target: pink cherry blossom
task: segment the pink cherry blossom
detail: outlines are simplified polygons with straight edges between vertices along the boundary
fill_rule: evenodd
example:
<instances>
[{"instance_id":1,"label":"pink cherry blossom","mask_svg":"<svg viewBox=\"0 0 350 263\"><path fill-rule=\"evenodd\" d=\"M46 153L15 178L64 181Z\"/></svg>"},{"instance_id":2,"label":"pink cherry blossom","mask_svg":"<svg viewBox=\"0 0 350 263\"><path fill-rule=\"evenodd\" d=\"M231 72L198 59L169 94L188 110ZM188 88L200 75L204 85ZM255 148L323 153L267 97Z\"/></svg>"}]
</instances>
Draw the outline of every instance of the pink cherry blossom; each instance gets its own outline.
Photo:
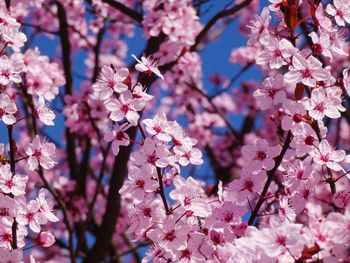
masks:
<instances>
[{"instance_id":1,"label":"pink cherry blossom","mask_svg":"<svg viewBox=\"0 0 350 263\"><path fill-rule=\"evenodd\" d=\"M344 161L346 154L344 150L333 150L326 138L319 143L318 148L313 149L310 153L312 155L313 159L317 164L321 165L325 165L329 168L335 171L342 171L343 169L341 165L338 163Z\"/></svg>"},{"instance_id":2,"label":"pink cherry blossom","mask_svg":"<svg viewBox=\"0 0 350 263\"><path fill-rule=\"evenodd\" d=\"M185 181L182 177L178 176L173 181L175 188L169 195L173 200L179 201L183 208L187 211L192 212L194 216L206 217L210 215L210 208L208 203L205 199L204 191L199 183L191 177L188 177Z\"/></svg>"},{"instance_id":3,"label":"pink cherry blossom","mask_svg":"<svg viewBox=\"0 0 350 263\"><path fill-rule=\"evenodd\" d=\"M101 100L105 100L111 97L113 93L113 92L117 92L121 93L129 89L127 85L123 83L126 79L128 77L129 73L128 69L124 68L122 68L116 72L109 66L103 65L100 74L97 80L96 84L93 85L94 90L99 93L99 96Z\"/></svg>"},{"instance_id":4,"label":"pink cherry blossom","mask_svg":"<svg viewBox=\"0 0 350 263\"><path fill-rule=\"evenodd\" d=\"M107 110L111 112L110 116L111 120L118 122L126 118L130 123L131 124L135 126L137 123L139 118L139 114L136 112L142 110L142 106L137 100L133 99L132 93L130 91L126 91L121 94L119 99L114 99L114 98L107 101L105 105Z\"/></svg>"},{"instance_id":5,"label":"pink cherry blossom","mask_svg":"<svg viewBox=\"0 0 350 263\"><path fill-rule=\"evenodd\" d=\"M135 166L131 166L128 173L128 177L130 180L126 182L120 190L119 193L123 195L124 194L128 193L132 194L136 201L137 201L141 202L144 198L146 193L156 192L155 191L159 184L158 183L155 178L156 176L157 175L153 174L149 166L145 166L141 169Z\"/></svg>"},{"instance_id":6,"label":"pink cherry blossom","mask_svg":"<svg viewBox=\"0 0 350 263\"><path fill-rule=\"evenodd\" d=\"M261 88L257 89L254 93L253 95L256 101L258 106L261 110L265 110L269 108L273 105L277 105L285 100L286 96L286 92L282 89L284 89L284 82L283 77L282 75L278 75L275 77L270 77L265 79L262 84Z\"/></svg>"},{"instance_id":7,"label":"pink cherry blossom","mask_svg":"<svg viewBox=\"0 0 350 263\"><path fill-rule=\"evenodd\" d=\"M350 15L349 10L350 2L347 0L343 1L337 0L333 0L333 6L332 4L328 4L326 8L326 12L330 15L334 17L337 24L337 25L341 26L345 26L345 22L350 23Z\"/></svg>"},{"instance_id":8,"label":"pink cherry blossom","mask_svg":"<svg viewBox=\"0 0 350 263\"><path fill-rule=\"evenodd\" d=\"M265 171L261 171L256 174L253 174L246 172L243 171L241 175L240 179L237 179L230 183L227 190L228 190L228 194L226 195L232 195L232 193L237 193L237 201L240 202L246 201L249 196L253 193L259 193L262 189L266 177L266 173Z\"/></svg>"},{"instance_id":9,"label":"pink cherry blossom","mask_svg":"<svg viewBox=\"0 0 350 263\"><path fill-rule=\"evenodd\" d=\"M176 219L172 216L168 216L162 223L161 221L162 228L157 228L153 229L148 232L147 237L151 239L152 241L156 242L163 248L167 251L178 250L182 250L186 249L188 236L191 227L180 222L176 223Z\"/></svg>"},{"instance_id":10,"label":"pink cherry blossom","mask_svg":"<svg viewBox=\"0 0 350 263\"><path fill-rule=\"evenodd\" d=\"M290 61L290 57L298 51L288 40L284 39L279 40L273 37L271 37L268 42L264 43L266 45L264 51L263 49L261 53L257 54L256 61L257 65L267 65L272 69L278 69L282 66L284 65L288 65L289 61Z\"/></svg>"},{"instance_id":11,"label":"pink cherry blossom","mask_svg":"<svg viewBox=\"0 0 350 263\"><path fill-rule=\"evenodd\" d=\"M317 81L326 81L330 76L330 72L326 69L322 68L322 63L313 56L311 56L306 59L299 54L295 54L292 58L292 65L290 71L284 75L284 81L290 84L295 84L301 81L305 85L311 87L315 87Z\"/></svg>"},{"instance_id":12,"label":"pink cherry blossom","mask_svg":"<svg viewBox=\"0 0 350 263\"><path fill-rule=\"evenodd\" d=\"M43 232L42 232L39 234L38 241L40 245L40 246L44 247L48 247L52 246L55 242L55 238L53 234L47 231Z\"/></svg>"},{"instance_id":13,"label":"pink cherry blossom","mask_svg":"<svg viewBox=\"0 0 350 263\"><path fill-rule=\"evenodd\" d=\"M251 172L259 172L261 169L270 170L273 168L275 162L274 162L273 158L279 154L281 148L279 146L275 146L271 147L267 141L263 139L258 139L255 144L247 145L242 146L242 154L244 158L249 164L247 168Z\"/></svg>"},{"instance_id":14,"label":"pink cherry blossom","mask_svg":"<svg viewBox=\"0 0 350 263\"><path fill-rule=\"evenodd\" d=\"M159 77L164 80L164 78L162 74L160 72L158 68L158 61L152 57L147 57L147 58L142 56L140 61L135 55L132 55L134 59L138 62L135 67L138 71L143 72L147 73L145 74L149 74L153 73Z\"/></svg>"},{"instance_id":15,"label":"pink cherry blossom","mask_svg":"<svg viewBox=\"0 0 350 263\"><path fill-rule=\"evenodd\" d=\"M23 65L21 61L14 56L13 55L10 59L5 55L4 55L0 57L0 84L2 85L6 85L10 83L20 83L22 79L21 78L20 74L23 70Z\"/></svg>"},{"instance_id":16,"label":"pink cherry blossom","mask_svg":"<svg viewBox=\"0 0 350 263\"><path fill-rule=\"evenodd\" d=\"M55 154L56 148L54 144L45 141L41 141L39 136L36 136L35 138L30 144L26 150L26 154L29 156L28 160L29 170L33 170L37 169L39 165L45 169L51 169L56 163L53 159Z\"/></svg>"},{"instance_id":17,"label":"pink cherry blossom","mask_svg":"<svg viewBox=\"0 0 350 263\"><path fill-rule=\"evenodd\" d=\"M317 120L322 120L326 116L332 118L339 118L341 115L339 111L344 111L345 109L341 104L341 98L339 97L339 93L337 94L328 95L323 88L314 88L311 94L311 98L304 100L305 109L308 110L310 116Z\"/></svg>"},{"instance_id":18,"label":"pink cherry blossom","mask_svg":"<svg viewBox=\"0 0 350 263\"><path fill-rule=\"evenodd\" d=\"M39 118L39 120L45 124L46 125L53 126L54 124L53 120L55 119L55 115L53 111L46 105L45 106L45 101L43 97L39 97L36 107L36 110L34 114L35 115Z\"/></svg>"},{"instance_id":19,"label":"pink cherry blossom","mask_svg":"<svg viewBox=\"0 0 350 263\"><path fill-rule=\"evenodd\" d=\"M114 128L110 131L104 135L104 140L108 142L112 142L112 148L113 154L117 156L119 152L120 146L126 146L130 144L130 140L129 136L126 132L126 130L131 126L127 123L125 123L121 125L120 126L116 124Z\"/></svg>"},{"instance_id":20,"label":"pink cherry blossom","mask_svg":"<svg viewBox=\"0 0 350 263\"><path fill-rule=\"evenodd\" d=\"M11 171L10 166L9 164L1 166L0 167L0 188L3 193L7 194L11 193L15 196L25 195L25 190L26 184L28 180L28 176L19 175L19 174L12 175Z\"/></svg>"},{"instance_id":21,"label":"pink cherry blossom","mask_svg":"<svg viewBox=\"0 0 350 263\"><path fill-rule=\"evenodd\" d=\"M172 131L172 127L171 123L167 121L166 115L163 112L162 114L155 115L153 119L145 119L142 121L146 126L146 130L149 134L153 135L158 139L162 141L168 142L171 141L172 137L171 138Z\"/></svg>"},{"instance_id":22,"label":"pink cherry blossom","mask_svg":"<svg viewBox=\"0 0 350 263\"><path fill-rule=\"evenodd\" d=\"M16 122L16 118L14 115L17 111L17 109L16 104L12 102L8 96L9 95L4 94L0 94L0 120L2 120L5 124L10 125L14 124Z\"/></svg>"}]
</instances>

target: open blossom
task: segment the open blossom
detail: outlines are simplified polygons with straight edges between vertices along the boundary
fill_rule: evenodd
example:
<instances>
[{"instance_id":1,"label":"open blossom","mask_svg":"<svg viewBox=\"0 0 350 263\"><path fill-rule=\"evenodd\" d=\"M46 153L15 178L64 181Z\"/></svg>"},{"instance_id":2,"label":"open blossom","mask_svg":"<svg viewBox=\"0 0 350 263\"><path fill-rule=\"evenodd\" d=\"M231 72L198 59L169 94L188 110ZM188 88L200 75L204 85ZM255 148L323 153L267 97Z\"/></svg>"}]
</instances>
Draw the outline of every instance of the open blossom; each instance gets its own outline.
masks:
<instances>
[{"instance_id":1,"label":"open blossom","mask_svg":"<svg viewBox=\"0 0 350 263\"><path fill-rule=\"evenodd\" d=\"M110 117L110 119L117 122L122 120L125 118L134 126L136 126L139 118L140 117L137 111L139 111L143 108L139 101L133 98L132 93L129 91L125 91L120 95L119 99L115 99L115 98L108 100L105 105L107 110L111 112Z\"/></svg>"},{"instance_id":2,"label":"open blossom","mask_svg":"<svg viewBox=\"0 0 350 263\"><path fill-rule=\"evenodd\" d=\"M180 250L185 249L187 242L188 234L190 230L190 226L186 225L180 221L181 222L175 222L178 220L173 216L169 216L162 222L161 227L159 227L151 230L147 233L147 237L151 239L152 241L156 242L163 248L167 251Z\"/></svg>"},{"instance_id":3,"label":"open blossom","mask_svg":"<svg viewBox=\"0 0 350 263\"><path fill-rule=\"evenodd\" d=\"M210 208L203 190L199 182L198 182L191 177L188 177L185 181L181 176L177 176L173 181L175 188L169 195L174 200L179 202L186 211L192 212L194 216L198 216L205 217L210 215Z\"/></svg>"},{"instance_id":4,"label":"open blossom","mask_svg":"<svg viewBox=\"0 0 350 263\"><path fill-rule=\"evenodd\" d=\"M283 130L287 131L289 130L296 125L301 122L305 119L304 115L306 115L306 111L303 104L299 102L297 102L290 100L285 100L283 104L283 107L285 110L286 115L282 118L282 122L281 125Z\"/></svg>"},{"instance_id":5,"label":"open blossom","mask_svg":"<svg viewBox=\"0 0 350 263\"><path fill-rule=\"evenodd\" d=\"M118 92L120 93L125 91L129 88L128 87L124 82L128 76L129 72L127 68L123 68L119 70L116 73L110 66L104 65L102 68L99 76L96 83L93 86L94 90L98 92L101 100L105 100L111 97L113 93L114 92Z\"/></svg>"},{"instance_id":6,"label":"open blossom","mask_svg":"<svg viewBox=\"0 0 350 263\"><path fill-rule=\"evenodd\" d=\"M164 144L156 144L156 142L152 139L148 137L144 141L142 148L138 151L132 153L130 158L135 164L140 165L150 165L159 167L163 168L166 167L169 163L169 158L168 160L169 152L169 151Z\"/></svg>"},{"instance_id":7,"label":"open blossom","mask_svg":"<svg viewBox=\"0 0 350 263\"><path fill-rule=\"evenodd\" d=\"M164 78L162 74L160 72L158 68L158 61L152 57L147 57L147 58L142 56L140 61L135 55L132 55L134 59L138 62L135 67L138 71L143 72L147 73L145 74L149 74L153 73L159 77L164 80Z\"/></svg>"},{"instance_id":8,"label":"open blossom","mask_svg":"<svg viewBox=\"0 0 350 263\"><path fill-rule=\"evenodd\" d=\"M338 26L345 26L345 22L350 23L350 1L348 0L333 0L333 6L332 4L328 4L326 8L326 12L330 15L334 17L336 22Z\"/></svg>"},{"instance_id":9,"label":"open blossom","mask_svg":"<svg viewBox=\"0 0 350 263\"><path fill-rule=\"evenodd\" d=\"M146 193L149 193L154 192L159 185L158 182L154 179L157 175L153 174L149 166L143 166L141 169L135 166L131 166L132 167L129 167L128 177L129 179L118 192L122 195L129 193L133 195L133 198L137 201L141 202L144 198ZM151 177L153 176L154 178Z\"/></svg>"},{"instance_id":10,"label":"open blossom","mask_svg":"<svg viewBox=\"0 0 350 263\"><path fill-rule=\"evenodd\" d=\"M0 94L0 120L2 120L5 124L10 125L14 124L16 121L16 117L14 116L17 111L17 109L16 104L12 102L8 96L9 95L4 94Z\"/></svg>"},{"instance_id":11,"label":"open blossom","mask_svg":"<svg viewBox=\"0 0 350 263\"><path fill-rule=\"evenodd\" d=\"M301 54L294 54L292 60L292 65L289 72L284 75L284 79L287 83L292 84L296 84L300 82L310 87L315 87L317 81L327 81L330 77L330 72L326 69L322 68L322 63L317 59L313 56L309 56L306 60Z\"/></svg>"},{"instance_id":12,"label":"open blossom","mask_svg":"<svg viewBox=\"0 0 350 263\"><path fill-rule=\"evenodd\" d=\"M266 78L263 82L260 88L255 91L253 95L259 108L262 110L265 110L269 108L273 105L276 105L283 102L284 101L286 97L286 93L284 89L285 85L284 83L283 76L279 74L278 76Z\"/></svg>"},{"instance_id":13,"label":"open blossom","mask_svg":"<svg viewBox=\"0 0 350 263\"><path fill-rule=\"evenodd\" d=\"M252 20L250 25L248 26L251 30L251 34L249 40L250 43L254 43L260 40L265 41L270 37L269 28L269 24L271 20L271 16L269 14L269 9L265 7L262 11L260 15L261 16L255 16L254 20Z\"/></svg>"},{"instance_id":14,"label":"open blossom","mask_svg":"<svg viewBox=\"0 0 350 263\"><path fill-rule=\"evenodd\" d=\"M329 168L335 171L342 171L343 169L341 165L338 163L344 161L346 154L344 150L333 150L326 138L319 143L318 148L313 149L310 153L310 154L315 162L320 165L325 165Z\"/></svg>"},{"instance_id":15,"label":"open blossom","mask_svg":"<svg viewBox=\"0 0 350 263\"><path fill-rule=\"evenodd\" d=\"M186 166L190 164L190 163L194 165L199 165L203 164L203 161L202 156L203 158L202 152L198 149L191 146L182 146L184 147L180 147L174 148L174 151L179 158L179 164L182 166Z\"/></svg>"},{"instance_id":16,"label":"open blossom","mask_svg":"<svg viewBox=\"0 0 350 263\"><path fill-rule=\"evenodd\" d=\"M341 116L340 111L345 111L345 108L341 105L342 101L340 97L341 93L335 94L327 94L326 90L320 87L321 88L316 88L312 90L311 94L311 98L305 98L304 103L305 109L308 110L310 116L317 120L322 120L326 116L330 118L338 118Z\"/></svg>"},{"instance_id":17,"label":"open blossom","mask_svg":"<svg viewBox=\"0 0 350 263\"><path fill-rule=\"evenodd\" d=\"M302 224L291 224L286 223L273 227L264 229L262 234L256 237L256 242L260 243L264 248L265 253L272 258L277 258L285 253L288 257L290 261L282 261L285 262L293 261L293 257L298 258L302 251L304 247L304 241L301 235ZM290 251L288 254L288 250Z\"/></svg>"},{"instance_id":18,"label":"open blossom","mask_svg":"<svg viewBox=\"0 0 350 263\"><path fill-rule=\"evenodd\" d=\"M173 128L170 122L168 122L165 113L161 113L156 115L153 119L145 119L142 121L146 126L146 130L149 134L153 135L158 139L162 141L168 142L172 140L171 133L172 135Z\"/></svg>"},{"instance_id":19,"label":"open blossom","mask_svg":"<svg viewBox=\"0 0 350 263\"><path fill-rule=\"evenodd\" d=\"M11 263L18 263L23 262L22 260L23 254L22 249L17 249L11 250L5 249L7 248L0 247L0 251L1 259L2 262Z\"/></svg>"},{"instance_id":20,"label":"open blossom","mask_svg":"<svg viewBox=\"0 0 350 263\"><path fill-rule=\"evenodd\" d=\"M298 51L288 40L284 39L279 40L273 37L272 37L265 43L264 47L265 47L261 52L257 54L256 61L257 65L268 65L272 69L278 69L282 66L288 64L292 55Z\"/></svg>"},{"instance_id":21,"label":"open blossom","mask_svg":"<svg viewBox=\"0 0 350 263\"><path fill-rule=\"evenodd\" d=\"M20 209L18 213L17 220L18 223L23 226L28 225L33 232L38 233L40 232L41 228L40 224L45 224L46 222L45 218L41 216L39 203L35 200L31 200L28 204L21 208Z\"/></svg>"},{"instance_id":22,"label":"open blossom","mask_svg":"<svg viewBox=\"0 0 350 263\"><path fill-rule=\"evenodd\" d=\"M45 218L46 219L52 222L56 222L60 220L54 215L53 210L53 203L50 201L46 199L45 189L41 188L43 189L40 189L38 196L36 199L36 200L39 205L40 212Z\"/></svg>"},{"instance_id":23,"label":"open blossom","mask_svg":"<svg viewBox=\"0 0 350 263\"><path fill-rule=\"evenodd\" d=\"M251 172L259 172L261 169L270 170L273 168L275 163L273 159L274 157L278 156L279 152L280 152L281 148L280 146L275 146L271 147L268 142L264 139L259 139L252 145L246 145L242 147L242 154L244 158L247 162L247 166L246 169Z\"/></svg>"},{"instance_id":24,"label":"open blossom","mask_svg":"<svg viewBox=\"0 0 350 263\"><path fill-rule=\"evenodd\" d=\"M121 125L116 124L115 127L104 135L104 140L108 142L112 142L112 150L114 155L116 156L118 155L120 146L126 146L130 144L130 140L129 136L126 132L126 130L131 126L127 123L125 123Z\"/></svg>"},{"instance_id":25,"label":"open blossom","mask_svg":"<svg viewBox=\"0 0 350 263\"><path fill-rule=\"evenodd\" d=\"M34 114L38 117L40 121L47 125L51 126L55 124L54 123L53 120L55 119L55 115L53 111L46 105L45 106L45 101L43 97L40 96L36 105L36 110Z\"/></svg>"},{"instance_id":26,"label":"open blossom","mask_svg":"<svg viewBox=\"0 0 350 263\"><path fill-rule=\"evenodd\" d=\"M12 175L9 163L5 165L0 165L0 188L2 192L8 194L10 193L16 196L24 195L25 193L26 184L28 180L28 176L23 176L18 174Z\"/></svg>"},{"instance_id":27,"label":"open blossom","mask_svg":"<svg viewBox=\"0 0 350 263\"><path fill-rule=\"evenodd\" d=\"M321 32L319 37L316 33L317 32L313 32L309 34L309 35L312 40L313 44L313 53L316 57L317 56L321 54L328 58L333 59L333 56L331 52L331 41L330 36L329 34L325 32Z\"/></svg>"},{"instance_id":28,"label":"open blossom","mask_svg":"<svg viewBox=\"0 0 350 263\"><path fill-rule=\"evenodd\" d=\"M53 234L47 231L43 232L41 232L38 238L38 242L40 246L44 247L48 247L52 246L55 242L55 238Z\"/></svg>"},{"instance_id":29,"label":"open blossom","mask_svg":"<svg viewBox=\"0 0 350 263\"><path fill-rule=\"evenodd\" d=\"M230 199L230 197L233 193L237 195L237 201L240 202L246 201L248 196L252 193L259 193L263 187L266 176L266 171L261 171L256 174L249 173L245 171L243 171L240 178L235 180L229 184L227 190L227 194Z\"/></svg>"},{"instance_id":30,"label":"open blossom","mask_svg":"<svg viewBox=\"0 0 350 263\"><path fill-rule=\"evenodd\" d=\"M53 159L55 152L56 148L54 144L45 141L41 141L39 136L37 135L36 137L29 146L26 150L26 154L29 156L28 160L29 170L33 170L37 169L39 165L43 167L45 169L51 169L56 163Z\"/></svg>"},{"instance_id":31,"label":"open blossom","mask_svg":"<svg viewBox=\"0 0 350 263\"><path fill-rule=\"evenodd\" d=\"M23 70L23 65L21 61L15 56L13 56L9 58L5 55L4 55L0 57L0 84L3 85L7 85L10 83L20 83L22 79L21 78L20 74Z\"/></svg>"}]
</instances>

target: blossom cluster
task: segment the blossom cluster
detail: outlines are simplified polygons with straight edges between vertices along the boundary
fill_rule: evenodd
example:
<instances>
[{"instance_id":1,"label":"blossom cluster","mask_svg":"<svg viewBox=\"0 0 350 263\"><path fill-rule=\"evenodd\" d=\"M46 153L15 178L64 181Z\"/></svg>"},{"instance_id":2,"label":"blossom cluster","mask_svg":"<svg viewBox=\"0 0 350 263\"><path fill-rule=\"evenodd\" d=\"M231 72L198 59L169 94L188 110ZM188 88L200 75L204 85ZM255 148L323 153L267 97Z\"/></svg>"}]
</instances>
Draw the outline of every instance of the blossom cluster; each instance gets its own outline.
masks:
<instances>
[{"instance_id":1,"label":"blossom cluster","mask_svg":"<svg viewBox=\"0 0 350 263\"><path fill-rule=\"evenodd\" d=\"M257 14L261 0L241 0L228 4L205 24L206 7L210 10L211 1L168 0L122 1L92 0L33 0L29 1L6 1L0 5L0 129L6 130L7 143L0 146L0 262L112 262L116 261L149 262L350 262L350 195L349 114L350 74L348 32L350 21L350 1L295 1L273 0ZM201 49L217 37L236 18L240 32L247 37L247 45L233 50L229 62L243 65L241 72L230 79L218 72L205 80ZM148 42L142 54L128 56L128 39L138 32L139 27ZM50 57L37 47L31 48L38 34L61 46ZM235 88L237 79L252 67L262 72L263 80L244 80ZM52 135L50 127L56 123L64 128L63 136ZM128 67L124 60L134 58ZM235 122L242 116L241 126Z\"/></svg>"}]
</instances>

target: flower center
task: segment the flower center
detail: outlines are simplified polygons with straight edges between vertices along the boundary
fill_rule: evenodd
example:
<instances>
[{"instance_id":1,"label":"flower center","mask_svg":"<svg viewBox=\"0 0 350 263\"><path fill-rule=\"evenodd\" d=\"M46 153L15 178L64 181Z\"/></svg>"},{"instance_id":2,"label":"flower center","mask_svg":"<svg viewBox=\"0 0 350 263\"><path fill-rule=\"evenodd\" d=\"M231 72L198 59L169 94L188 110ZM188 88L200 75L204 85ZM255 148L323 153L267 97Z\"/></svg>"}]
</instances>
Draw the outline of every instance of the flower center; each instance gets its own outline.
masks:
<instances>
[{"instance_id":1,"label":"flower center","mask_svg":"<svg viewBox=\"0 0 350 263\"><path fill-rule=\"evenodd\" d=\"M163 239L163 240L172 241L176 238L175 231L176 230L172 230L172 231L166 233Z\"/></svg>"}]
</instances>

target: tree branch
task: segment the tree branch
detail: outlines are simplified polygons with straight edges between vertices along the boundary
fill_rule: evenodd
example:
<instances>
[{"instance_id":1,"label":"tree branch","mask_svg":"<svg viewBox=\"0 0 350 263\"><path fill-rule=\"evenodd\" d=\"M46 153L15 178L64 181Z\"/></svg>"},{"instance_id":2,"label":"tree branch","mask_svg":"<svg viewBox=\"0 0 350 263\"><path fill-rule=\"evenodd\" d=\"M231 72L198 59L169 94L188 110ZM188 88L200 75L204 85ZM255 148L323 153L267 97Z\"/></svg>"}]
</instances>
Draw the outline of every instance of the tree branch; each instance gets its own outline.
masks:
<instances>
[{"instance_id":1,"label":"tree branch","mask_svg":"<svg viewBox=\"0 0 350 263\"><path fill-rule=\"evenodd\" d=\"M110 5L112 7L116 9L134 20L140 23L142 22L143 18L142 14L141 14L130 8L126 6L118 1L112 0L102 0L102 2L103 2Z\"/></svg>"}]
</instances>

